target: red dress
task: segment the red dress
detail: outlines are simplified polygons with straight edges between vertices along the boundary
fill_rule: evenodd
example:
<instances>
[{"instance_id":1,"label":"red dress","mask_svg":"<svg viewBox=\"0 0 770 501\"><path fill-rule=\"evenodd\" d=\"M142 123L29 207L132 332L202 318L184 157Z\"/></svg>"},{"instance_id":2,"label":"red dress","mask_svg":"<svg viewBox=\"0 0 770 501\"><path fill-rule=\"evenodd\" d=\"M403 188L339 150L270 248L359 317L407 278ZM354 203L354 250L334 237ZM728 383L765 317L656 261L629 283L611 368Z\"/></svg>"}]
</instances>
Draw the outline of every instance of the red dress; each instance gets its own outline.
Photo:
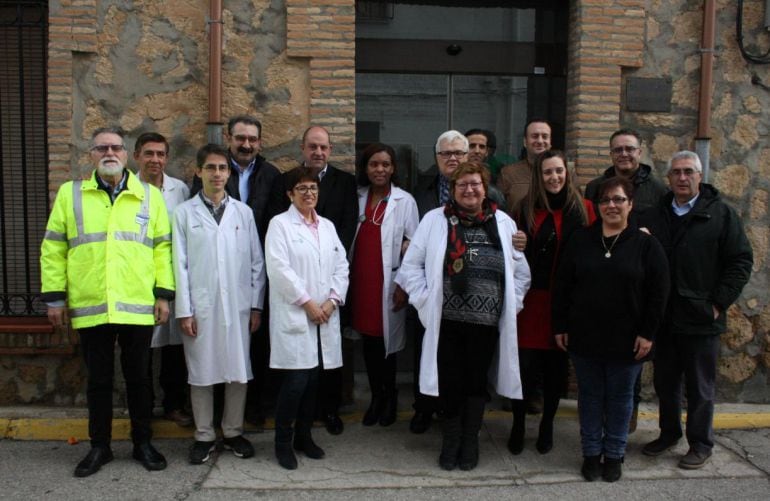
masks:
<instances>
[{"instance_id":1,"label":"red dress","mask_svg":"<svg viewBox=\"0 0 770 501\"><path fill-rule=\"evenodd\" d=\"M537 289L531 288L525 296L522 309L517 316L517 325L518 347L529 349L557 349L551 327L551 289ZM559 209L553 211L553 220L558 244L557 255L563 247L562 234L563 211ZM543 209L536 209L534 216L534 231L527 237L532 240L540 229L549 212ZM596 218L591 202L584 200L584 204L588 217L588 225L592 224Z\"/></svg>"},{"instance_id":2,"label":"red dress","mask_svg":"<svg viewBox=\"0 0 770 501\"><path fill-rule=\"evenodd\" d=\"M359 333L370 336L383 337L383 276L381 230L387 203L387 197L379 202L374 208L370 207L371 192L367 198L365 213L365 220L361 223L355 240L351 276L351 285L350 289L352 326Z\"/></svg>"}]
</instances>

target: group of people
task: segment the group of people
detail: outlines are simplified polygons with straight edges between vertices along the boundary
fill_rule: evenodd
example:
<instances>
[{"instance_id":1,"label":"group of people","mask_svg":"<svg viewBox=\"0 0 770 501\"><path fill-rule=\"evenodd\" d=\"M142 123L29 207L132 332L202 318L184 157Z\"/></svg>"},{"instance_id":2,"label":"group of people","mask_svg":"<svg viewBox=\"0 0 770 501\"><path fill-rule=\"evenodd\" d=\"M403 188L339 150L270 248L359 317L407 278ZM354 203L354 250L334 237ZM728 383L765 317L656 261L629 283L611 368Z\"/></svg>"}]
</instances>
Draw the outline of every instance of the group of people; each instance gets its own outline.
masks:
<instances>
[{"instance_id":1,"label":"group of people","mask_svg":"<svg viewBox=\"0 0 770 501\"><path fill-rule=\"evenodd\" d=\"M90 153L95 170L89 179L64 183L54 203L41 250L42 294L52 324L77 328L88 373L90 451L75 469L75 476L90 476L111 460L113 345L120 344L134 447L132 456L149 470L165 469L166 459L151 445L152 385L150 347L160 347L164 416L182 425L195 424L195 441L188 456L191 463L203 464L217 445L216 425L221 425L222 445L243 459L254 455L253 445L243 436L244 415L261 422L268 367L279 375L275 412L275 456L282 468L297 469L296 451L316 460L326 455L312 438L312 423L320 417L331 435L344 431L338 412L342 397L343 327L360 336L371 396L361 424L390 426L397 416L396 358L410 333L415 343L415 413L409 425L413 434L427 431L435 414L443 415L440 468L475 469L479 460L479 438L489 387L512 401L513 419L508 449L519 455L525 446L526 397L542 386L543 406L535 448L544 455L554 447L554 418L566 386L570 359L577 377L584 478L619 480L628 436L638 406L641 363L653 359L660 406L660 437L642 449L648 455L660 455L679 441L683 378L687 392L687 434L690 450L678 463L684 468L700 468L711 455L716 360L727 309L749 279L753 255L738 216L702 178L700 159L693 152L678 152L668 163L669 192L641 160L641 143L637 132L623 128L610 137L611 167L581 194L562 152L551 149L551 127L546 120L532 119L524 129L524 158L492 175L488 163L494 134L481 129L443 132L435 144L436 174L422 179L411 195L399 186L396 152L387 144L373 144L362 150L354 176L328 164L333 147L327 129L311 126L301 137L302 164L283 173L260 156L262 124L251 116L237 116L227 124L227 148L209 143L198 151L192 189L163 172L170 151L164 137L150 132L137 138L134 154L139 173L128 170L124 131L114 127L94 131ZM185 412L188 384L192 417ZM222 402L217 400L217 385L224 385Z\"/></svg>"}]
</instances>

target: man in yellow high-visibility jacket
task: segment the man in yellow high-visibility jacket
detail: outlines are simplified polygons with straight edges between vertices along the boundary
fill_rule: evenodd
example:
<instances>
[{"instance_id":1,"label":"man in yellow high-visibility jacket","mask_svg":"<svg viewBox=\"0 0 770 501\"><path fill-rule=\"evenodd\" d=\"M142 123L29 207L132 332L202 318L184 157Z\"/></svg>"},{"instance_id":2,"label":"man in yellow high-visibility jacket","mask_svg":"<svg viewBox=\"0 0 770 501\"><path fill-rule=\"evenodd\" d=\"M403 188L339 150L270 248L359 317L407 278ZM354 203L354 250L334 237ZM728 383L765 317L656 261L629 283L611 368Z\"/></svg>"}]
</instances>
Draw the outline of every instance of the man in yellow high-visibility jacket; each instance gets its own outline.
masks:
<instances>
[{"instance_id":1,"label":"man in yellow high-visibility jacket","mask_svg":"<svg viewBox=\"0 0 770 501\"><path fill-rule=\"evenodd\" d=\"M75 477L85 477L94 473L113 458L110 446L115 341L121 346L121 364L125 380L133 443L133 457L149 470L163 470L166 466L165 458L151 445L151 379L149 375L150 344L154 325L166 322L168 315L168 301L174 298L174 279L172 270L170 225L162 194L157 188L141 181L125 168L127 157L122 128L98 128L92 135L90 154L95 170L89 179L66 182L59 190L48 223L41 250L42 299L48 306L48 317L54 326L61 327L69 323L79 331L83 355L88 372L87 393L91 450L75 469Z\"/></svg>"}]
</instances>

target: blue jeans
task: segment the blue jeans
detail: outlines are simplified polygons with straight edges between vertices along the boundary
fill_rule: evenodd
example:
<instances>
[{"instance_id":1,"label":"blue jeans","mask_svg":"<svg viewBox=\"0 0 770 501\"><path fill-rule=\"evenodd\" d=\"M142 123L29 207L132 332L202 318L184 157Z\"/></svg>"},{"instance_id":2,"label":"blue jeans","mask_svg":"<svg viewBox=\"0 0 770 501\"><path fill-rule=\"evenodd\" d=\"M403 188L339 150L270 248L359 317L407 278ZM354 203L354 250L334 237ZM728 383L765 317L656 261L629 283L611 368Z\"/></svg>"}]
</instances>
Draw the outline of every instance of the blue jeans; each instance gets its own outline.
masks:
<instances>
[{"instance_id":1,"label":"blue jeans","mask_svg":"<svg viewBox=\"0 0 770 501\"><path fill-rule=\"evenodd\" d=\"M643 365L633 362L596 359L570 353L577 376L581 441L583 456L588 457L602 455L606 458L619 459L624 457L627 442L628 428L633 408L634 385Z\"/></svg>"}]
</instances>

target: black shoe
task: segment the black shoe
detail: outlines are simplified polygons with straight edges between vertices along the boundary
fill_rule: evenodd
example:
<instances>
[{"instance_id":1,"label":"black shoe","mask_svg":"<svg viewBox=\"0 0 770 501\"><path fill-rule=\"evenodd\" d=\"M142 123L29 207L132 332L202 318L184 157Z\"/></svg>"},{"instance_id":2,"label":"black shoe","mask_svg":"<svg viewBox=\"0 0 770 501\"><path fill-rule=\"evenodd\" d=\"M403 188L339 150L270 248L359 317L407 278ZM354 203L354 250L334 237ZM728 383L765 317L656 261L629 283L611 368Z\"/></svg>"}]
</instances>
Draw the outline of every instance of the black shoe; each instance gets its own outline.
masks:
<instances>
[{"instance_id":1,"label":"black shoe","mask_svg":"<svg viewBox=\"0 0 770 501\"><path fill-rule=\"evenodd\" d=\"M692 470L702 468L708 461L712 455L712 451L697 451L691 448L690 448L686 455L681 458L678 464L679 468Z\"/></svg>"},{"instance_id":2,"label":"black shoe","mask_svg":"<svg viewBox=\"0 0 770 501\"><path fill-rule=\"evenodd\" d=\"M508 450L514 455L518 455L522 453L524 446L524 442L525 428L522 422L522 426L513 426L511 431L507 445Z\"/></svg>"},{"instance_id":3,"label":"black shoe","mask_svg":"<svg viewBox=\"0 0 770 501\"><path fill-rule=\"evenodd\" d=\"M98 472L102 465L106 464L113 460L113 455L111 449L107 446L93 446L84 459L79 462L75 470L74 475L76 477L86 477Z\"/></svg>"},{"instance_id":4,"label":"black shoe","mask_svg":"<svg viewBox=\"0 0 770 501\"><path fill-rule=\"evenodd\" d=\"M645 455L654 457L660 455L669 449L677 445L679 438L673 439L661 436L660 437L648 443L643 447L642 452Z\"/></svg>"},{"instance_id":5,"label":"black shoe","mask_svg":"<svg viewBox=\"0 0 770 501\"><path fill-rule=\"evenodd\" d=\"M309 434L301 437L295 433L293 444L294 450L304 453L308 458L315 459L321 459L325 457L325 451L317 445Z\"/></svg>"},{"instance_id":6,"label":"black shoe","mask_svg":"<svg viewBox=\"0 0 770 501\"><path fill-rule=\"evenodd\" d=\"M189 457L189 463L197 465L205 463L210 457L210 452L214 451L216 447L216 441L195 441L190 450Z\"/></svg>"},{"instance_id":7,"label":"black shoe","mask_svg":"<svg viewBox=\"0 0 770 501\"><path fill-rule=\"evenodd\" d=\"M551 451L553 447L553 427L552 423L543 423L542 421L539 427L539 432L538 437L536 443L536 447L537 451L541 454L545 454Z\"/></svg>"},{"instance_id":8,"label":"black shoe","mask_svg":"<svg viewBox=\"0 0 770 501\"><path fill-rule=\"evenodd\" d=\"M592 482L598 479L602 476L602 472L601 455L595 456L588 456L584 457L583 464L581 468L581 473L586 481Z\"/></svg>"},{"instance_id":9,"label":"black shoe","mask_svg":"<svg viewBox=\"0 0 770 501\"><path fill-rule=\"evenodd\" d=\"M165 469L167 465L165 457L160 453L148 442L144 442L139 444L135 444L133 450L133 458L138 461L149 471L157 471Z\"/></svg>"},{"instance_id":10,"label":"black shoe","mask_svg":"<svg viewBox=\"0 0 770 501\"><path fill-rule=\"evenodd\" d=\"M224 438L223 441L224 448L232 451L235 456L241 458L249 458L254 456L254 449L251 443L241 435L239 435L234 437Z\"/></svg>"},{"instance_id":11,"label":"black shoe","mask_svg":"<svg viewBox=\"0 0 770 501\"><path fill-rule=\"evenodd\" d=\"M609 482L614 482L620 479L622 475L622 468L623 458L611 458L605 457L602 470L602 477L604 481Z\"/></svg>"},{"instance_id":12,"label":"black shoe","mask_svg":"<svg viewBox=\"0 0 770 501\"><path fill-rule=\"evenodd\" d=\"M430 428L432 420L432 412L426 412L416 411L410 422L410 432L416 434L423 434Z\"/></svg>"},{"instance_id":13,"label":"black shoe","mask_svg":"<svg viewBox=\"0 0 770 501\"><path fill-rule=\"evenodd\" d=\"M340 435L344 430L344 425L342 421L339 416L335 413L329 413L324 418L324 422L326 429L330 434L335 435Z\"/></svg>"},{"instance_id":14,"label":"black shoe","mask_svg":"<svg viewBox=\"0 0 770 501\"><path fill-rule=\"evenodd\" d=\"M379 417L379 424L382 426L389 426L396 422L398 406L397 390L394 390L388 394Z\"/></svg>"},{"instance_id":15,"label":"black shoe","mask_svg":"<svg viewBox=\"0 0 770 501\"><path fill-rule=\"evenodd\" d=\"M275 455L281 467L290 470L296 470L298 465L296 457L292 449L292 442L275 442Z\"/></svg>"},{"instance_id":16,"label":"black shoe","mask_svg":"<svg viewBox=\"0 0 770 501\"><path fill-rule=\"evenodd\" d=\"M368 408L363 417L362 422L363 426L372 426L378 422L384 406L384 400L382 395L373 394L371 402Z\"/></svg>"}]
</instances>

